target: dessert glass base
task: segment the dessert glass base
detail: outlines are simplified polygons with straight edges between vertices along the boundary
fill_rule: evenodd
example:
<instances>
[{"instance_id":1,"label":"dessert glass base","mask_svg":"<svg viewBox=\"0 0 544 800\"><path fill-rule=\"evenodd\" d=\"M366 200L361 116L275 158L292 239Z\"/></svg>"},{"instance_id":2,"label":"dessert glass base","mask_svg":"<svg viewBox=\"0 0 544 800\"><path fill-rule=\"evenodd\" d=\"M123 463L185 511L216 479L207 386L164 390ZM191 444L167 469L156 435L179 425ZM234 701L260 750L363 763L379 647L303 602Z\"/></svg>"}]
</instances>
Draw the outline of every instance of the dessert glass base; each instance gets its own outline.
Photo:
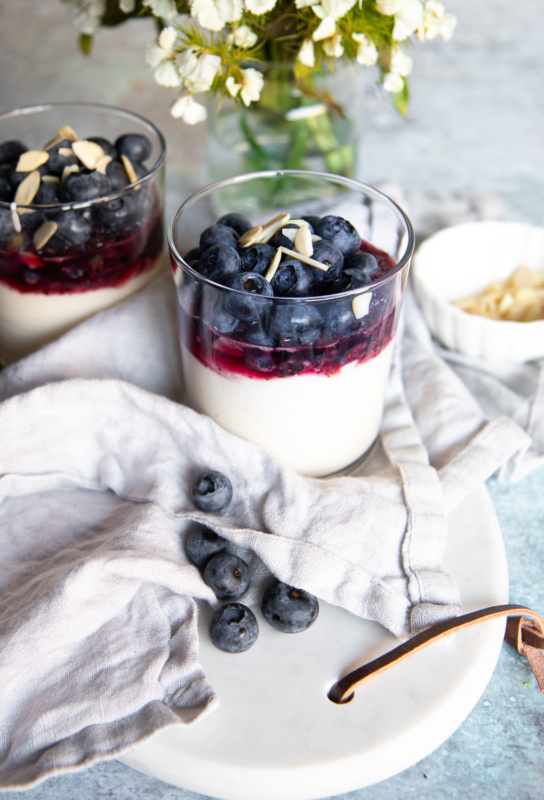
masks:
<instances>
[{"instance_id":1,"label":"dessert glass base","mask_svg":"<svg viewBox=\"0 0 544 800\"><path fill-rule=\"evenodd\" d=\"M282 171L247 174L213 184L192 196L179 208L168 233L175 282L186 399L192 408L211 417L226 430L259 445L300 474L322 478L348 469L370 451L378 436L405 284L414 244L410 221L396 204L377 190L346 178L307 171ZM216 208L239 210L228 202L244 191L246 215L253 226L264 226L281 212L289 212L291 220L338 215L355 229L357 252L373 258L376 270L366 284L338 292L326 280L306 296L249 295L226 281L213 280L198 271L202 254L200 233L217 222ZM286 206L285 186L297 186L311 202ZM236 246L241 253L246 245L242 235ZM269 207L263 208L263 197L269 197ZM247 214L253 198L255 211Z\"/></svg>"}]
</instances>

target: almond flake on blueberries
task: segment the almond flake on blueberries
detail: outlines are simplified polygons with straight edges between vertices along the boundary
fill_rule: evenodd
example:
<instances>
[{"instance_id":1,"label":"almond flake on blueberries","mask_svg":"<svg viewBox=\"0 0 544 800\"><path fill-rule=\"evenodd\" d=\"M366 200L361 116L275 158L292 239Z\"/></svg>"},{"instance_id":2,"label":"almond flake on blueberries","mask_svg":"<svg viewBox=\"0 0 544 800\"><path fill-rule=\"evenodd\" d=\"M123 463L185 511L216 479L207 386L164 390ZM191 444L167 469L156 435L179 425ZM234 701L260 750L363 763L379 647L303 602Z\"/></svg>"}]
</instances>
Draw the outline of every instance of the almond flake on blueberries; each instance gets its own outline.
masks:
<instances>
[{"instance_id":1,"label":"almond flake on blueberries","mask_svg":"<svg viewBox=\"0 0 544 800\"><path fill-rule=\"evenodd\" d=\"M104 150L100 145L94 142L86 140L73 141L72 149L77 157L87 169L94 170L98 162L104 155Z\"/></svg>"},{"instance_id":2,"label":"almond flake on blueberries","mask_svg":"<svg viewBox=\"0 0 544 800\"><path fill-rule=\"evenodd\" d=\"M130 183L135 183L138 179L136 173L132 164L130 160L126 155L122 154L121 157L126 173Z\"/></svg>"},{"instance_id":3,"label":"almond flake on blueberries","mask_svg":"<svg viewBox=\"0 0 544 800\"><path fill-rule=\"evenodd\" d=\"M255 243L260 241L260 237L263 231L263 226L258 225L250 229L240 236L238 243L243 247L247 247Z\"/></svg>"},{"instance_id":4,"label":"almond flake on blueberries","mask_svg":"<svg viewBox=\"0 0 544 800\"><path fill-rule=\"evenodd\" d=\"M265 224L262 228L262 233L258 242L267 243L289 220L291 215L287 212L282 212Z\"/></svg>"},{"instance_id":5,"label":"almond flake on blueberries","mask_svg":"<svg viewBox=\"0 0 544 800\"><path fill-rule=\"evenodd\" d=\"M65 166L61 177L61 183L65 181L66 179L70 174L79 172L79 167L75 164L71 165L69 165Z\"/></svg>"},{"instance_id":6,"label":"almond flake on blueberries","mask_svg":"<svg viewBox=\"0 0 544 800\"><path fill-rule=\"evenodd\" d=\"M282 254L282 249L281 247L277 249L275 254L270 264L265 276L265 280L271 282L277 270L281 260Z\"/></svg>"},{"instance_id":7,"label":"almond flake on blueberries","mask_svg":"<svg viewBox=\"0 0 544 800\"><path fill-rule=\"evenodd\" d=\"M304 226L299 228L295 235L294 242L295 250L302 255L309 257L313 256L313 244L309 227Z\"/></svg>"},{"instance_id":8,"label":"almond flake on blueberries","mask_svg":"<svg viewBox=\"0 0 544 800\"><path fill-rule=\"evenodd\" d=\"M79 137L71 126L65 125L60 127L57 134L57 138L61 140L67 139L73 142L79 141Z\"/></svg>"},{"instance_id":9,"label":"almond flake on blueberries","mask_svg":"<svg viewBox=\"0 0 544 800\"><path fill-rule=\"evenodd\" d=\"M281 249L283 253L296 259L311 266L313 266L323 271L328 271L329 265L320 262L294 250L289 249L282 246Z\"/></svg>"},{"instance_id":10,"label":"almond flake on blueberries","mask_svg":"<svg viewBox=\"0 0 544 800\"><path fill-rule=\"evenodd\" d=\"M32 172L47 162L50 154L42 150L28 150L20 155L16 168L16 172Z\"/></svg>"},{"instance_id":11,"label":"almond flake on blueberries","mask_svg":"<svg viewBox=\"0 0 544 800\"><path fill-rule=\"evenodd\" d=\"M42 224L34 234L33 241L34 246L37 251L41 250L47 243L52 236L56 233L58 226L56 222L51 220L48 220Z\"/></svg>"},{"instance_id":12,"label":"almond flake on blueberries","mask_svg":"<svg viewBox=\"0 0 544 800\"><path fill-rule=\"evenodd\" d=\"M359 294L355 296L352 302L352 309L356 319L360 319L368 314L370 305L370 302L372 298L372 292L367 291Z\"/></svg>"},{"instance_id":13,"label":"almond flake on blueberries","mask_svg":"<svg viewBox=\"0 0 544 800\"><path fill-rule=\"evenodd\" d=\"M74 155L74 151L72 148L68 147L60 147L58 151L59 155L63 156L64 157L69 157Z\"/></svg>"},{"instance_id":14,"label":"almond flake on blueberries","mask_svg":"<svg viewBox=\"0 0 544 800\"><path fill-rule=\"evenodd\" d=\"M8 252L13 253L17 253L21 250L23 246L25 241L25 237L23 233L19 231L9 240L7 244L7 248Z\"/></svg>"},{"instance_id":15,"label":"almond flake on blueberries","mask_svg":"<svg viewBox=\"0 0 544 800\"><path fill-rule=\"evenodd\" d=\"M41 179L40 173L36 170L29 173L18 186L14 198L14 202L16 206L26 206L32 203L36 195L39 188Z\"/></svg>"},{"instance_id":16,"label":"almond flake on blueberries","mask_svg":"<svg viewBox=\"0 0 544 800\"><path fill-rule=\"evenodd\" d=\"M13 226L17 234L21 234L22 228L15 201L10 204L11 217Z\"/></svg>"},{"instance_id":17,"label":"almond flake on blueberries","mask_svg":"<svg viewBox=\"0 0 544 800\"><path fill-rule=\"evenodd\" d=\"M41 176L42 183L59 184L60 180L59 176L55 175L50 175L46 174Z\"/></svg>"},{"instance_id":18,"label":"almond flake on blueberries","mask_svg":"<svg viewBox=\"0 0 544 800\"><path fill-rule=\"evenodd\" d=\"M106 174L106 169L108 164L112 161L112 157L108 155L104 154L98 161L95 168L97 172L102 174Z\"/></svg>"}]
</instances>

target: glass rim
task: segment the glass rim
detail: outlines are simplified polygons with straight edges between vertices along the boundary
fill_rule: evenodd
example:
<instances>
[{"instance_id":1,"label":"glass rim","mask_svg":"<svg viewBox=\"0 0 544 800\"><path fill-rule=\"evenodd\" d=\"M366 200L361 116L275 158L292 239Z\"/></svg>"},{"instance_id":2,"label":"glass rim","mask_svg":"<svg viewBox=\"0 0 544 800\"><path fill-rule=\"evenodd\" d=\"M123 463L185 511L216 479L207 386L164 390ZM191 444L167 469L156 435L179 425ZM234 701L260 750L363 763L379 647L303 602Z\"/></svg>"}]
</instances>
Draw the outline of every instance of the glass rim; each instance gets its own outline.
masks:
<instances>
[{"instance_id":1,"label":"glass rim","mask_svg":"<svg viewBox=\"0 0 544 800\"><path fill-rule=\"evenodd\" d=\"M318 303L331 302L338 298L350 297L374 290L385 285L401 273L410 262L415 248L415 235L410 219L401 207L390 197L376 188L357 180L329 173L307 170L267 170L240 174L217 181L199 189L184 200L171 220L167 229L167 242L170 252L183 269L192 277L212 287L242 295L243 291L220 284L204 276L188 264L180 254L174 242L174 227L185 210L199 200L211 194L216 190L227 186L244 183L252 180L273 177L293 176L325 179L332 183L336 183L366 194L386 205L404 225L408 236L404 252L396 262L395 267L384 276L365 286L329 295L294 297L265 297L255 296L262 300L286 302Z\"/></svg>"},{"instance_id":2,"label":"glass rim","mask_svg":"<svg viewBox=\"0 0 544 800\"><path fill-rule=\"evenodd\" d=\"M159 142L159 154L154 163L144 175L136 181L122 188L102 196L85 200L62 202L50 204L17 204L17 209L28 209L34 211L42 210L46 211L77 210L87 208L94 205L111 200L123 195L127 191L143 185L155 177L164 164L166 157L166 141L161 131L153 122L136 112L116 106L100 103L81 101L59 101L25 106L0 114L0 127L4 120L35 114L40 112L65 108L81 108L87 110L96 109L107 112L113 112L116 116L134 120L153 133ZM0 208L12 209L14 201L0 201Z\"/></svg>"}]
</instances>

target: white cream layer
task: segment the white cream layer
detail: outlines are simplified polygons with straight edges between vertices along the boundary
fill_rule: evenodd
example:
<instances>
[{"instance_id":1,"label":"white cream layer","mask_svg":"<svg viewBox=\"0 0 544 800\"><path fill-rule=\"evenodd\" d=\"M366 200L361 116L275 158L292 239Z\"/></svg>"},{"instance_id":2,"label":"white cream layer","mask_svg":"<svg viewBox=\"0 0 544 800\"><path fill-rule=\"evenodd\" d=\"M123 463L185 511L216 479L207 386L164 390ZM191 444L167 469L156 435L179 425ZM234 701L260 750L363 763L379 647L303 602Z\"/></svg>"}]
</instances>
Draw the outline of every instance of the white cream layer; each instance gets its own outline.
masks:
<instances>
[{"instance_id":1,"label":"white cream layer","mask_svg":"<svg viewBox=\"0 0 544 800\"><path fill-rule=\"evenodd\" d=\"M232 373L219 373L203 365L183 345L182 350L185 383L189 405L212 418L226 430L261 446L299 473L308 476L325 476L349 466L371 447L379 432L393 349L392 342L372 360L361 363L349 363L334 375L306 374L279 378L257 379Z\"/></svg>"}]
</instances>

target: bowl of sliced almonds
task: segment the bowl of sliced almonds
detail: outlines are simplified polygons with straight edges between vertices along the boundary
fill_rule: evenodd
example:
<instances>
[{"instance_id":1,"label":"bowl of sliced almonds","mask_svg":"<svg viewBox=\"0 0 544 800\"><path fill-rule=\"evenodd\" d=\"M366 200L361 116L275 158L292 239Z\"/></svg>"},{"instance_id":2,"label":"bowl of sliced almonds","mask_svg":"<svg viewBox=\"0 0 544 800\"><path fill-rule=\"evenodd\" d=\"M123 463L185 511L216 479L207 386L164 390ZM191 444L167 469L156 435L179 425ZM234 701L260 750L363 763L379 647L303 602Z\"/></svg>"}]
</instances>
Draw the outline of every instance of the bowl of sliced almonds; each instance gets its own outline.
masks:
<instances>
[{"instance_id":1,"label":"bowl of sliced almonds","mask_svg":"<svg viewBox=\"0 0 544 800\"><path fill-rule=\"evenodd\" d=\"M469 356L495 360L521 362L544 358L544 228L514 222L498 221L482 221L462 224L441 230L424 241L415 253L411 276L416 296L432 334L446 347Z\"/></svg>"}]
</instances>

